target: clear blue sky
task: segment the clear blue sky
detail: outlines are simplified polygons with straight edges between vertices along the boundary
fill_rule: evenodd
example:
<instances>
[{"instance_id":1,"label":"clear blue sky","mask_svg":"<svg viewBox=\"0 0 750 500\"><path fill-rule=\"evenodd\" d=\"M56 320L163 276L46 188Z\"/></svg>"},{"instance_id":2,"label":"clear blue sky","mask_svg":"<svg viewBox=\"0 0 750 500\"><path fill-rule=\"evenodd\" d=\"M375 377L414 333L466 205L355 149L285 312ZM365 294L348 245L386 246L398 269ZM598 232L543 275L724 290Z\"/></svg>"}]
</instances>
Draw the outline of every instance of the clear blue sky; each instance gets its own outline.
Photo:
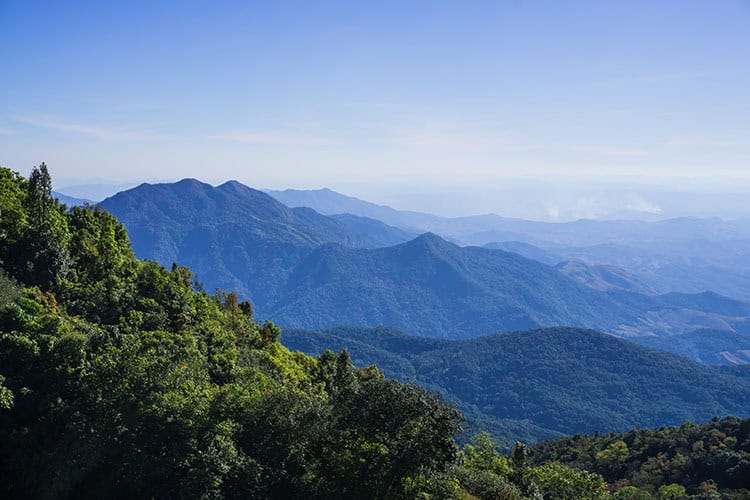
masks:
<instances>
[{"instance_id":1,"label":"clear blue sky","mask_svg":"<svg viewBox=\"0 0 750 500\"><path fill-rule=\"evenodd\" d=\"M750 1L460 1L141 2L44 2L0 0L0 61L3 65L0 98L0 163L24 172L44 159L58 179L71 182L89 178L114 180L200 178L213 182L234 177L259 187L295 187L435 184L482 184L510 177L588 179L648 176L664 183L698 176L717 183L750 176Z\"/></svg>"}]
</instances>

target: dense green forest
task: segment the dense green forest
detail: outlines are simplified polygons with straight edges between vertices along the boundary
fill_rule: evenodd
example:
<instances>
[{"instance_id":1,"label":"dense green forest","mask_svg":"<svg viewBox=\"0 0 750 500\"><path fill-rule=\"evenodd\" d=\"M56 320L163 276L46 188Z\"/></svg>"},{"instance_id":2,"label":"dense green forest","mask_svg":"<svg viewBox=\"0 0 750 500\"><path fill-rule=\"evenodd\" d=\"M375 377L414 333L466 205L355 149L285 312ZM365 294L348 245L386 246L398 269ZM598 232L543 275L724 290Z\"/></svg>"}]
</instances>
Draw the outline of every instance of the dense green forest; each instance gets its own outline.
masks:
<instances>
[{"instance_id":1,"label":"dense green forest","mask_svg":"<svg viewBox=\"0 0 750 500\"><path fill-rule=\"evenodd\" d=\"M8 498L304 498L537 498L608 498L621 479L595 462L570 463L566 455L543 460L543 447L530 451L519 443L508 457L501 454L489 434L479 434L460 449L453 437L461 431L463 416L452 404L420 387L386 378L376 367L356 368L346 349L337 354L329 350L315 358L288 349L279 342L280 330L271 322L255 322L251 305L230 292L205 293L188 269L175 265L169 270L156 263L135 259L125 228L109 213L91 206L68 209L51 197L51 181L44 163L27 179L7 169L0 169L0 479L0 496ZM719 488L742 486L743 454L725 472L727 483L708 463L694 462ZM746 451L747 422L721 439L726 449ZM651 488L665 498L676 498L682 487L656 478ZM608 486L601 474L616 480Z\"/></svg>"},{"instance_id":2,"label":"dense green forest","mask_svg":"<svg viewBox=\"0 0 750 500\"><path fill-rule=\"evenodd\" d=\"M575 435L541 443L532 448L530 455L533 462L541 464L554 461L578 468L597 472L619 491L617 498L648 499L667 490L691 494L699 498L750 498L750 419L729 418L715 419L706 424L694 424L689 421L678 427L633 430L623 434L589 435Z\"/></svg>"},{"instance_id":3,"label":"dense green forest","mask_svg":"<svg viewBox=\"0 0 750 500\"><path fill-rule=\"evenodd\" d=\"M678 425L687 420L708 421L714 416L750 415L750 366L705 366L684 358L594 331L571 328L553 328L506 333L472 339L451 341L409 336L388 328L339 327L325 330L285 330L281 340L289 347L315 356L329 349L347 349L357 365L376 364L385 374L406 382L414 382L442 393L455 402L467 417L470 428L490 431L500 442L502 449L510 451L517 439L527 443L573 433L624 431L636 427L657 427L663 425Z\"/></svg>"}]
</instances>

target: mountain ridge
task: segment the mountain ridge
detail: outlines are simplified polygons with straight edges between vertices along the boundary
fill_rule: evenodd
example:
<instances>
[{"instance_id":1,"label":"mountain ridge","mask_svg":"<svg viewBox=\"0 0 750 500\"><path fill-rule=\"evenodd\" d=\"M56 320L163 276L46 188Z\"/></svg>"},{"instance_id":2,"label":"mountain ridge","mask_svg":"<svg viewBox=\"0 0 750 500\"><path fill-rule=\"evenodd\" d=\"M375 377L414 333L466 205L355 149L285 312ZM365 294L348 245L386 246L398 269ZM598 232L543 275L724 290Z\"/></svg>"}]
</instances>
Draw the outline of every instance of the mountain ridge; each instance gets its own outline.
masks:
<instances>
[{"instance_id":1,"label":"mountain ridge","mask_svg":"<svg viewBox=\"0 0 750 500\"><path fill-rule=\"evenodd\" d=\"M281 340L291 348L314 355L330 350L348 349L356 363L365 366L375 363L388 375L407 381L414 381L445 394L458 405L472 420L497 431L528 432L531 428L556 433L604 432L682 423L686 420L705 421L717 415L750 415L750 371L740 367L716 367L700 365L684 357L640 345L592 330L572 328L547 328L483 336L464 340L448 340L411 337L393 329L341 327L321 330L284 330Z\"/></svg>"},{"instance_id":2,"label":"mountain ridge","mask_svg":"<svg viewBox=\"0 0 750 500\"><path fill-rule=\"evenodd\" d=\"M561 325L595 328L619 335L674 334L697 328L743 329L750 308L715 296L646 296L626 291L598 291L581 284L546 265L509 252L475 247L460 247L431 232L393 246L377 246L385 242L382 231L375 242L335 218L324 216L309 208L289 208L268 195L235 181L215 187L190 178L173 184L142 185L103 201L100 205L118 217L128 229L137 255L169 265L176 261L191 267L208 288L232 289L253 301L258 317L273 318L286 327L319 328L348 323L372 327L385 324L414 334L450 338L460 338L510 330ZM359 228L370 228L374 221L356 220ZM385 234L397 240L406 235L400 230Z\"/></svg>"}]
</instances>

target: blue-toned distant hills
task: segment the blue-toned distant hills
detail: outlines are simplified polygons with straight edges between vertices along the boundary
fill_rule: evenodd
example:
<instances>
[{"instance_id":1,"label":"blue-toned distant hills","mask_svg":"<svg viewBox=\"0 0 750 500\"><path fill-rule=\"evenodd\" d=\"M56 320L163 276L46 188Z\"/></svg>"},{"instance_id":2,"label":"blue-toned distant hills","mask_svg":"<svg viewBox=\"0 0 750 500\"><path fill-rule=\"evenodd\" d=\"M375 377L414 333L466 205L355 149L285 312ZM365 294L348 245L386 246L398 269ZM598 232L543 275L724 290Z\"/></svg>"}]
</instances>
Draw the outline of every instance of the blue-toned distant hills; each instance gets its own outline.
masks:
<instances>
[{"instance_id":1,"label":"blue-toned distant hills","mask_svg":"<svg viewBox=\"0 0 750 500\"><path fill-rule=\"evenodd\" d=\"M70 196L57 192L53 191L52 196L69 207L78 206L82 206L88 204L95 204L95 202L91 200Z\"/></svg>"},{"instance_id":2,"label":"blue-toned distant hills","mask_svg":"<svg viewBox=\"0 0 750 500\"><path fill-rule=\"evenodd\" d=\"M502 217L493 214L451 218L410 211L401 211L367 202L326 189L307 190L268 191L288 206L307 206L325 214L348 213L376 218L390 225L420 232L431 231L450 241L507 250L550 264L571 260L581 261L593 265L606 265L621 268L645 287L661 293L674 291L688 293L711 291L750 302L750 219L730 220L688 217L655 221L619 220L581 220L563 223L538 222Z\"/></svg>"},{"instance_id":3,"label":"blue-toned distant hills","mask_svg":"<svg viewBox=\"0 0 750 500\"><path fill-rule=\"evenodd\" d=\"M170 184L144 184L104 200L100 205L117 216L128 228L137 255L169 265L174 261L191 267L207 289L220 288L234 290L253 301L258 316L271 318L286 327L319 328L346 324L364 326L384 325L401 329L406 333L445 338L465 338L503 331L561 325L594 328L620 335L673 335L701 328L724 329L745 332L750 305L714 294L680 294L652 295L621 290L602 291L583 284L551 266L505 251L455 245L432 233L413 238L409 230L353 215L329 217L308 208L289 208L265 193L232 181L215 187L191 179Z\"/></svg>"}]
</instances>

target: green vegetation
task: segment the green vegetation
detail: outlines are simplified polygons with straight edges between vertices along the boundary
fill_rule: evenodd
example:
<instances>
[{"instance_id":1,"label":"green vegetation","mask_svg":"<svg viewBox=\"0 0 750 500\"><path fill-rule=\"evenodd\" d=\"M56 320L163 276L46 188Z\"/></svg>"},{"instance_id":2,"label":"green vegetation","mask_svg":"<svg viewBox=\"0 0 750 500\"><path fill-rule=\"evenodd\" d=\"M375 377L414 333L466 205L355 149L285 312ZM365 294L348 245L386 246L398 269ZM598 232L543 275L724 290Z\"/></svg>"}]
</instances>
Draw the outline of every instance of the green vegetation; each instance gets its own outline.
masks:
<instances>
[{"instance_id":1,"label":"green vegetation","mask_svg":"<svg viewBox=\"0 0 750 500\"><path fill-rule=\"evenodd\" d=\"M515 332L465 340L449 341L407 336L393 330L341 327L318 331L286 330L281 340L290 347L315 356L327 349L348 349L356 363L361 365L376 364L385 374L406 382L415 382L443 393L457 404L467 417L472 430L485 429L495 435L504 450L509 451L517 440L528 443L574 433L625 431L634 427L651 427L680 424L686 420L707 421L717 415L750 415L750 369L742 366L713 367L701 365L687 359L590 330L559 328Z\"/></svg>"},{"instance_id":2,"label":"green vegetation","mask_svg":"<svg viewBox=\"0 0 750 500\"><path fill-rule=\"evenodd\" d=\"M457 449L453 439L462 419L457 410L423 389L384 378L376 369L356 370L346 352L314 358L290 351L278 342L279 329L270 323L256 324L250 303L239 301L234 293L208 294L197 290L191 272L175 265L170 271L155 263L134 258L125 228L101 209L75 207L69 211L51 198L49 176L43 164L27 180L5 169L0 170L0 257L5 274L0 275L0 497L217 497L399 497L410 478L435 475L455 461Z\"/></svg>"},{"instance_id":3,"label":"green vegetation","mask_svg":"<svg viewBox=\"0 0 750 500\"><path fill-rule=\"evenodd\" d=\"M541 443L535 446L530 454L533 462L540 464L556 461L574 468L594 471L605 478L618 499L661 499L684 498L689 494L701 499L724 498L750 498L750 419L729 418L713 419L710 423L697 425L688 421L679 427L660 428L656 430L633 430L623 434L589 435L575 435Z\"/></svg>"},{"instance_id":4,"label":"green vegetation","mask_svg":"<svg viewBox=\"0 0 750 500\"><path fill-rule=\"evenodd\" d=\"M239 300L235 293L202 291L189 269L175 265L169 270L153 262L135 259L125 228L107 212L90 206L67 208L51 198L49 175L43 163L27 180L6 169L0 169L0 491L3 498L323 498L604 499L614 487L620 495L626 485L604 483L602 473L582 470L562 457L540 460L520 443L506 458L488 434L479 434L460 450L453 438L461 429L462 415L455 407L419 386L387 378L375 367L356 369L347 350L322 352L317 358L289 350L279 342L281 331L274 323L254 321L252 304ZM746 478L746 456L727 453L723 463L705 462L707 477L726 464L728 481ZM622 442L598 448L593 463L620 464L636 446L623 437ZM747 422L736 433L706 442L733 452L746 450ZM679 498L686 493L681 482L660 482L657 477L651 487L663 498Z\"/></svg>"}]
</instances>

